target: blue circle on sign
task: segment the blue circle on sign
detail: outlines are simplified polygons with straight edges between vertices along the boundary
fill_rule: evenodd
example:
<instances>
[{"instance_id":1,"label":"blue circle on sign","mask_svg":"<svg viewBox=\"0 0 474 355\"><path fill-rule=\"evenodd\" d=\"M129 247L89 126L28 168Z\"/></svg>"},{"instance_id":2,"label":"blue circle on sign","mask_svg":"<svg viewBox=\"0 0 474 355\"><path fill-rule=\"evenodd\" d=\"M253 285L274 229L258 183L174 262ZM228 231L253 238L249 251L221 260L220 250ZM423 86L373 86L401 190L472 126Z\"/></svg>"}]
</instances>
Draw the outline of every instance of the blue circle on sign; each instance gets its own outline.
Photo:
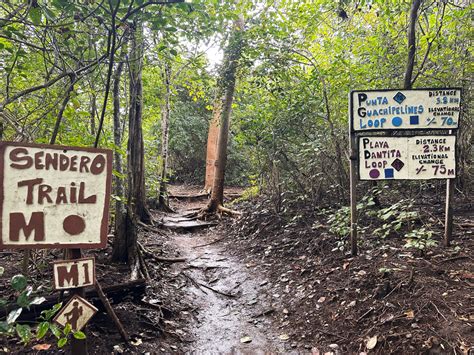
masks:
<instances>
[{"instance_id":1,"label":"blue circle on sign","mask_svg":"<svg viewBox=\"0 0 474 355\"><path fill-rule=\"evenodd\" d=\"M402 125L402 118L400 117L394 117L392 120L392 122L393 126L398 127Z\"/></svg>"}]
</instances>

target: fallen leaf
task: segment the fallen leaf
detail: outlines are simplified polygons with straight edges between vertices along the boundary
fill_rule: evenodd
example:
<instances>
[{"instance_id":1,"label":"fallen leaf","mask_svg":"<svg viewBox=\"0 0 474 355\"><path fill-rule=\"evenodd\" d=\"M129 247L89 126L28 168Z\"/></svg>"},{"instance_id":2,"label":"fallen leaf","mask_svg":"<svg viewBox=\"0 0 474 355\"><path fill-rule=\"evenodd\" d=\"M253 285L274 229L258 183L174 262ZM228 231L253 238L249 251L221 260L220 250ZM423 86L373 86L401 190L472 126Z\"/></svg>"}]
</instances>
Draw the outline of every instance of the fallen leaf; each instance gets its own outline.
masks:
<instances>
[{"instance_id":1,"label":"fallen leaf","mask_svg":"<svg viewBox=\"0 0 474 355\"><path fill-rule=\"evenodd\" d=\"M38 344L34 346L31 348L34 350L40 351L43 350L48 350L51 346L51 344Z\"/></svg>"},{"instance_id":2,"label":"fallen leaf","mask_svg":"<svg viewBox=\"0 0 474 355\"><path fill-rule=\"evenodd\" d=\"M142 339L138 338L134 341L131 341L131 344L135 346L138 346L142 344L142 342L143 344Z\"/></svg>"},{"instance_id":3,"label":"fallen leaf","mask_svg":"<svg viewBox=\"0 0 474 355\"><path fill-rule=\"evenodd\" d=\"M359 270L361 271L357 272L357 275L360 276L364 276L368 273L367 272L363 270Z\"/></svg>"},{"instance_id":4,"label":"fallen leaf","mask_svg":"<svg viewBox=\"0 0 474 355\"><path fill-rule=\"evenodd\" d=\"M241 343L250 343L252 340L252 338L248 336L244 336L246 337L242 337L240 340Z\"/></svg>"},{"instance_id":5,"label":"fallen leaf","mask_svg":"<svg viewBox=\"0 0 474 355\"><path fill-rule=\"evenodd\" d=\"M377 344L377 335L376 335L372 337L371 337L367 340L366 345L367 349L370 350L374 349Z\"/></svg>"},{"instance_id":6,"label":"fallen leaf","mask_svg":"<svg viewBox=\"0 0 474 355\"><path fill-rule=\"evenodd\" d=\"M326 297L321 297L318 299L318 303L323 303L326 299Z\"/></svg>"},{"instance_id":7,"label":"fallen leaf","mask_svg":"<svg viewBox=\"0 0 474 355\"><path fill-rule=\"evenodd\" d=\"M346 270L346 268L351 264L349 262L345 262L344 264L343 262L343 269Z\"/></svg>"},{"instance_id":8,"label":"fallen leaf","mask_svg":"<svg viewBox=\"0 0 474 355\"><path fill-rule=\"evenodd\" d=\"M283 341L286 341L290 339L288 338L290 338L288 334L281 334L280 336L279 334L279 339Z\"/></svg>"},{"instance_id":9,"label":"fallen leaf","mask_svg":"<svg viewBox=\"0 0 474 355\"><path fill-rule=\"evenodd\" d=\"M408 319L414 319L415 315L414 311L410 309L411 310L409 310L404 313Z\"/></svg>"}]
</instances>

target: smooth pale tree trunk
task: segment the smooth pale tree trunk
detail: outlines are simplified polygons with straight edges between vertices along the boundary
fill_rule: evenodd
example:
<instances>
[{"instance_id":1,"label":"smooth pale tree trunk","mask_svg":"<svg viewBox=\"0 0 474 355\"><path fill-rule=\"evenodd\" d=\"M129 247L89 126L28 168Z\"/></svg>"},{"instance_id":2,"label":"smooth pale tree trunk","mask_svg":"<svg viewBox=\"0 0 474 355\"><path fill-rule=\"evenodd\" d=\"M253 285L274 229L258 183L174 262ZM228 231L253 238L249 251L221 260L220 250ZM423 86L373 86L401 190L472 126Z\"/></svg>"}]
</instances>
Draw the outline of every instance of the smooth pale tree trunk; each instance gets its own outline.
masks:
<instances>
[{"instance_id":1,"label":"smooth pale tree trunk","mask_svg":"<svg viewBox=\"0 0 474 355\"><path fill-rule=\"evenodd\" d=\"M413 84L412 79L415 61L416 47L416 24L418 16L418 11L421 4L421 0L413 0L410 11L409 19L409 23L407 35L408 39L408 52L407 63L404 80L404 89L411 89Z\"/></svg>"},{"instance_id":2,"label":"smooth pale tree trunk","mask_svg":"<svg viewBox=\"0 0 474 355\"><path fill-rule=\"evenodd\" d=\"M161 163L160 189L159 190L159 208L167 210L169 209L167 198L167 183L168 167L169 145L169 124L170 116L171 82L171 66L168 60L164 65L164 72L163 76L165 85L164 104L162 108L162 115L161 126L162 130Z\"/></svg>"},{"instance_id":3,"label":"smooth pale tree trunk","mask_svg":"<svg viewBox=\"0 0 474 355\"><path fill-rule=\"evenodd\" d=\"M217 145L219 133L219 123L221 114L220 107L221 109L220 100L216 100L215 106L212 119L210 123L208 134L207 144L206 161L206 168L205 183L204 188L208 193L212 191L214 180L216 163L217 151ZM219 96L222 98L222 95Z\"/></svg>"},{"instance_id":4,"label":"smooth pale tree trunk","mask_svg":"<svg viewBox=\"0 0 474 355\"><path fill-rule=\"evenodd\" d=\"M228 45L224 53L224 61L221 70L218 85L220 91L224 94L220 102L217 102L215 109L219 114L219 132L217 142L215 170L211 196L207 211L211 213L216 211L223 203L225 176L225 170L227 158L227 148L232 105L236 82L236 73L244 42L244 21L241 16L234 24L234 29L230 37Z\"/></svg>"}]
</instances>

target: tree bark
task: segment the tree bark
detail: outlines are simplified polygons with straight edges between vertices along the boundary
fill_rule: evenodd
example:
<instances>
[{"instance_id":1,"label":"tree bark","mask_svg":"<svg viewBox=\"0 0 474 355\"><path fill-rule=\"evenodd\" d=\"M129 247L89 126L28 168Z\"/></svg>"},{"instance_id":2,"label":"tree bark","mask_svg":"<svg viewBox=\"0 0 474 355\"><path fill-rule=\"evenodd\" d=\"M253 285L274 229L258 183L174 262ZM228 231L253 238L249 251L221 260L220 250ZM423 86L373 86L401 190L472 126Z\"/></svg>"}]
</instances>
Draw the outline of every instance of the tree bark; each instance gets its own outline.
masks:
<instances>
[{"instance_id":1,"label":"tree bark","mask_svg":"<svg viewBox=\"0 0 474 355\"><path fill-rule=\"evenodd\" d=\"M418 16L418 11L420 7L422 0L413 0L410 11L409 20L409 24L407 36L408 38L408 51L407 64L405 73L404 84L404 89L412 89L412 78L415 61L416 47L416 23Z\"/></svg>"},{"instance_id":2,"label":"tree bark","mask_svg":"<svg viewBox=\"0 0 474 355\"><path fill-rule=\"evenodd\" d=\"M170 85L171 77L171 64L167 59L164 65L164 73L163 75L165 86L164 104L162 108L162 117L161 126L162 130L161 159L161 170L159 194L159 199L158 203L160 208L169 209L167 197L167 182L168 166L169 144L169 131L170 109L171 89Z\"/></svg>"},{"instance_id":3,"label":"tree bark","mask_svg":"<svg viewBox=\"0 0 474 355\"><path fill-rule=\"evenodd\" d=\"M207 210L210 213L216 212L219 206L223 204L225 174L225 170L227 158L227 148L230 122L230 118L236 81L236 73L244 42L244 21L241 16L234 24L234 29L230 37L228 45L224 53L224 60L219 79L218 86L221 88L224 95L214 108L219 114L219 131L217 143L215 171L211 197Z\"/></svg>"},{"instance_id":4,"label":"tree bark","mask_svg":"<svg viewBox=\"0 0 474 355\"><path fill-rule=\"evenodd\" d=\"M130 54L130 97L129 120L129 135L127 152L128 158L127 166L128 182L128 209L144 223L148 223L152 220L146 205L145 178L144 155L144 147L142 127L142 111L143 107L142 86L142 75L144 50L143 35L143 23L139 19L135 24L132 35L132 40Z\"/></svg>"},{"instance_id":5,"label":"tree bark","mask_svg":"<svg viewBox=\"0 0 474 355\"><path fill-rule=\"evenodd\" d=\"M128 261L128 255L126 250L127 246L126 210L122 200L124 199L125 193L122 178L118 176L114 176L114 194L121 200L116 200L115 205L115 237L113 246L112 257L112 261ZM122 127L120 117L120 82L123 66L123 62L120 62L118 65L114 74L113 99L113 113L114 143L115 147L114 154L114 168L121 176L123 173L123 169L122 156L118 150L121 145L122 137Z\"/></svg>"},{"instance_id":6,"label":"tree bark","mask_svg":"<svg viewBox=\"0 0 474 355\"><path fill-rule=\"evenodd\" d=\"M207 144L206 163L206 168L205 183L204 188L207 192L211 192L213 187L215 172L217 149L217 144L219 133L219 124L221 112L221 106L219 102L222 98L222 95L219 95L219 99L215 101L215 106L212 119L210 122L208 134Z\"/></svg>"}]
</instances>

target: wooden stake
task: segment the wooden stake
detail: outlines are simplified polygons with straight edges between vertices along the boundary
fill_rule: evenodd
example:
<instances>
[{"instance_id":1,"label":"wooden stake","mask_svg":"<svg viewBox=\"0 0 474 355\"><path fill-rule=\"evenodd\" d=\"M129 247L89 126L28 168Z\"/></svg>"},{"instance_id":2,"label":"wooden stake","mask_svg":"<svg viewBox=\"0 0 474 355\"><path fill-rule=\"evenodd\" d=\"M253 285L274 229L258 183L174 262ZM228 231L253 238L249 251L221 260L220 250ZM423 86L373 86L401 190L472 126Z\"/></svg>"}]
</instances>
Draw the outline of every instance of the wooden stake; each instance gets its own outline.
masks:
<instances>
[{"instance_id":1,"label":"wooden stake","mask_svg":"<svg viewBox=\"0 0 474 355\"><path fill-rule=\"evenodd\" d=\"M454 179L447 179L446 186L446 197L445 220L445 227L444 246L449 247L451 243L453 228L453 210L452 203L454 191Z\"/></svg>"},{"instance_id":2,"label":"wooden stake","mask_svg":"<svg viewBox=\"0 0 474 355\"><path fill-rule=\"evenodd\" d=\"M87 339L77 339L72 336L71 343L71 355L88 355L87 344ZM68 260L74 259L78 259L82 257L81 249L68 249L66 254ZM85 298L85 288L81 287L80 288L70 289L71 296L76 294L81 297Z\"/></svg>"},{"instance_id":3,"label":"wooden stake","mask_svg":"<svg viewBox=\"0 0 474 355\"><path fill-rule=\"evenodd\" d=\"M120 334L125 342L128 343L129 341L129 337L120 321L114 311L111 305L103 291L101 286L97 279L95 285L95 287L98 295L105 307L107 311L107 312L114 322Z\"/></svg>"},{"instance_id":4,"label":"wooden stake","mask_svg":"<svg viewBox=\"0 0 474 355\"><path fill-rule=\"evenodd\" d=\"M350 239L351 243L351 255L356 256L358 251L357 248L357 198L356 192L357 176L357 156L356 137L354 133L350 132L350 193L351 215L351 227L350 225L351 235Z\"/></svg>"}]
</instances>

